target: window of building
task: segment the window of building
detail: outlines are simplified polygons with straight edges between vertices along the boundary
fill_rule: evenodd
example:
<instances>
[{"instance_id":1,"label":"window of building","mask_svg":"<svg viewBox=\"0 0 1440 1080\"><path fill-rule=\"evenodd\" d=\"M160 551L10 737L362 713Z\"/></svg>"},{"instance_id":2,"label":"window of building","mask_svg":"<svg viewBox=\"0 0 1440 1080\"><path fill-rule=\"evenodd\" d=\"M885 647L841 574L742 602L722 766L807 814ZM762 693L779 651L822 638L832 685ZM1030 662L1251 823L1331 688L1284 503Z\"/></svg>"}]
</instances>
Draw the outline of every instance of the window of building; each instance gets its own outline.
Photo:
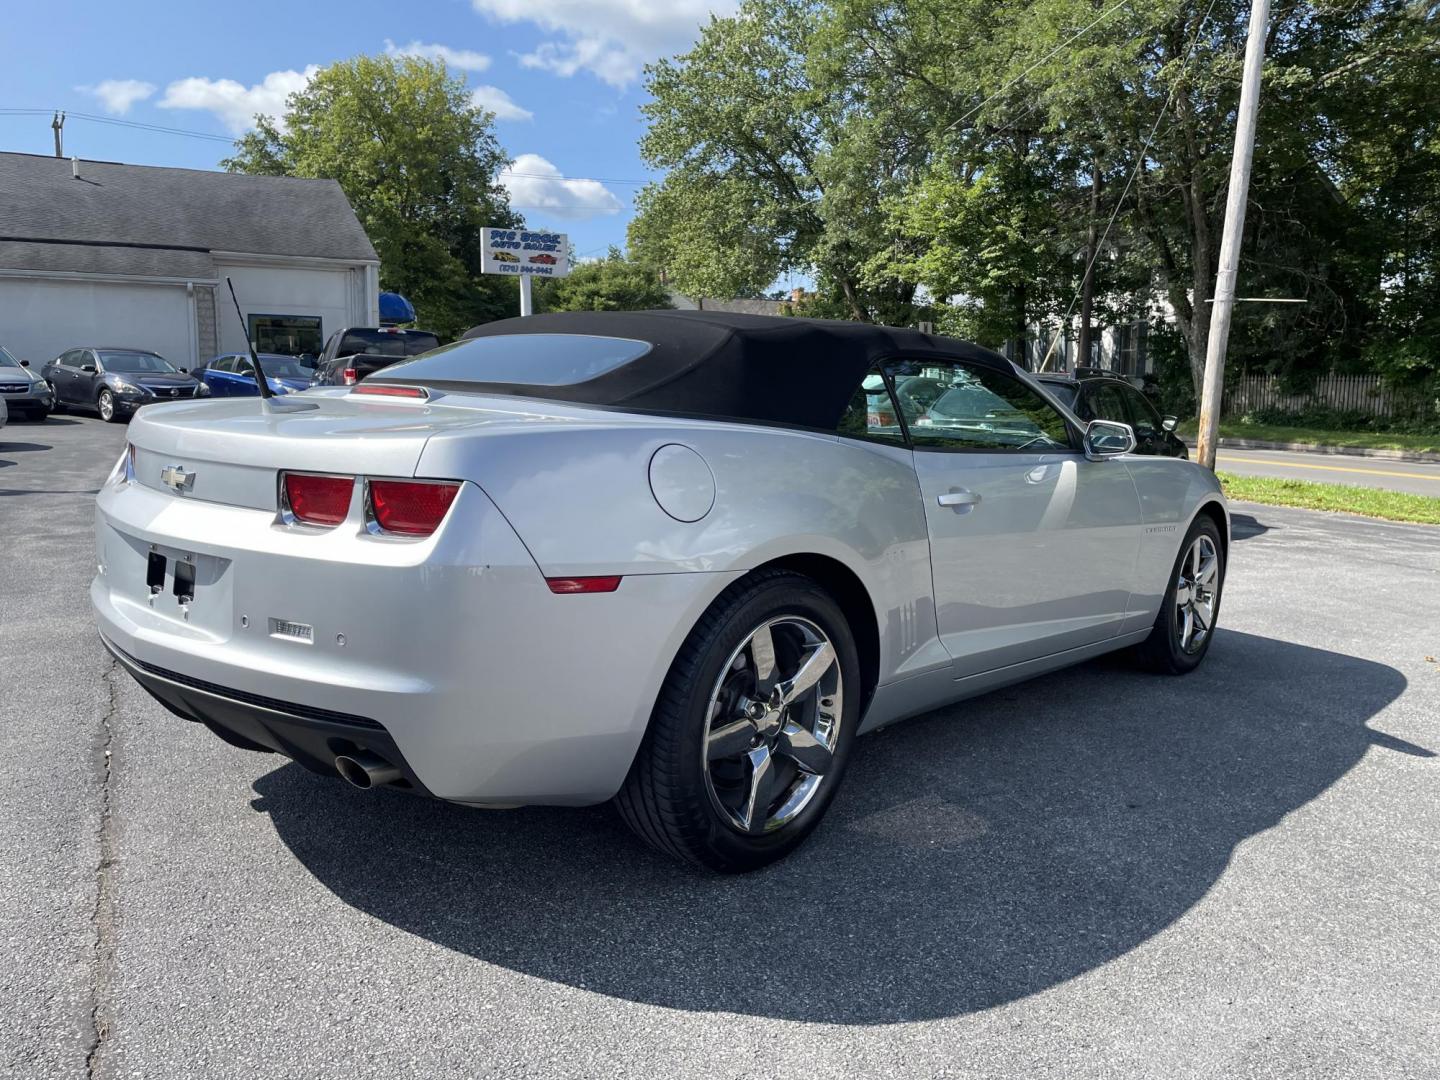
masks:
<instances>
[{"instance_id":1,"label":"window of building","mask_svg":"<svg viewBox=\"0 0 1440 1080\"><path fill-rule=\"evenodd\" d=\"M321 316L280 315L251 315L248 320L250 340L255 346L257 352L298 356L303 354L318 355L324 341Z\"/></svg>"},{"instance_id":2,"label":"window of building","mask_svg":"<svg viewBox=\"0 0 1440 1080\"><path fill-rule=\"evenodd\" d=\"M1140 321L1135 323L1120 326L1116 328L1115 339L1116 370L1126 375L1143 375L1150 371L1148 348L1148 322Z\"/></svg>"}]
</instances>

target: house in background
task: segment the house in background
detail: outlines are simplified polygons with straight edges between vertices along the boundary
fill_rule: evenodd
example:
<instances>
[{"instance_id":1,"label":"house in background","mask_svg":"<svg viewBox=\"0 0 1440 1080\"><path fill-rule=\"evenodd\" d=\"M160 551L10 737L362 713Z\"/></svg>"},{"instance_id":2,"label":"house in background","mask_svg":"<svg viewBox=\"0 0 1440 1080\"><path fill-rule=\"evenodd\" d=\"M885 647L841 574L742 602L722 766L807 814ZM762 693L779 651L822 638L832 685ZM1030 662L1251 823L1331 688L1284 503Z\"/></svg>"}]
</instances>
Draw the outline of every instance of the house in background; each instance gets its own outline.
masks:
<instances>
[{"instance_id":1,"label":"house in background","mask_svg":"<svg viewBox=\"0 0 1440 1080\"><path fill-rule=\"evenodd\" d=\"M149 349L186 368L219 353L244 351L248 337L261 351L318 354L327 335L343 326L378 325L378 256L336 181L255 176L0 152L0 344L37 367L70 347L96 345ZM242 327L224 283L230 276L249 325Z\"/></svg>"}]
</instances>

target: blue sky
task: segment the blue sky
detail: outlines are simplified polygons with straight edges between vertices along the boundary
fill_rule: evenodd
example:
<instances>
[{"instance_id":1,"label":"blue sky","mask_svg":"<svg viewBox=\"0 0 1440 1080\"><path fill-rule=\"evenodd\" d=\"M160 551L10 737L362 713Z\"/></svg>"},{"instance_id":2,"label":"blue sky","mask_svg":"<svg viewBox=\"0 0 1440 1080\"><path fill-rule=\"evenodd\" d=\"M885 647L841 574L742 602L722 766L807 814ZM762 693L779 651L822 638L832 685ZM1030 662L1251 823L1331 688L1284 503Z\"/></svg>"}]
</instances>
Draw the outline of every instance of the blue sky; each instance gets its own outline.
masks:
<instances>
[{"instance_id":1,"label":"blue sky","mask_svg":"<svg viewBox=\"0 0 1440 1080\"><path fill-rule=\"evenodd\" d=\"M516 163L506 183L530 225L568 232L581 257L602 254L608 244L622 244L638 183L650 177L635 148L641 132L642 65L687 48L710 13L732 10L733 0L427 0L407 4L369 0L270 0L105 3L49 0L9 5L0 30L0 150L53 153L49 109L66 109L65 152L87 158L206 169L215 168L255 112L273 113L314 67L361 53L404 51L443 57L497 116L496 133ZM213 138L189 137L82 119L78 114L197 131ZM45 109L44 115L16 115L15 109Z\"/></svg>"}]
</instances>

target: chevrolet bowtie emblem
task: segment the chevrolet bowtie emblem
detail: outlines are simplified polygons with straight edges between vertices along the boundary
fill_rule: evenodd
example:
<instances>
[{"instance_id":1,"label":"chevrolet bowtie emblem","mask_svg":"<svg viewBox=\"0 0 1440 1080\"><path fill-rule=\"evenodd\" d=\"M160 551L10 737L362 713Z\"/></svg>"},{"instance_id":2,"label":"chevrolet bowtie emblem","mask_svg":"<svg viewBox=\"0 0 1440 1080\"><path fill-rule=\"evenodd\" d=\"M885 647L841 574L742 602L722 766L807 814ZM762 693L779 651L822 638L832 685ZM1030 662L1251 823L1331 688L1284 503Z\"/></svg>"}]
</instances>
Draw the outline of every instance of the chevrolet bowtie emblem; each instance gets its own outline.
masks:
<instances>
[{"instance_id":1,"label":"chevrolet bowtie emblem","mask_svg":"<svg viewBox=\"0 0 1440 1080\"><path fill-rule=\"evenodd\" d=\"M180 466L170 465L162 469L160 477L162 483L177 491L183 491L193 484L196 475L185 471Z\"/></svg>"}]
</instances>

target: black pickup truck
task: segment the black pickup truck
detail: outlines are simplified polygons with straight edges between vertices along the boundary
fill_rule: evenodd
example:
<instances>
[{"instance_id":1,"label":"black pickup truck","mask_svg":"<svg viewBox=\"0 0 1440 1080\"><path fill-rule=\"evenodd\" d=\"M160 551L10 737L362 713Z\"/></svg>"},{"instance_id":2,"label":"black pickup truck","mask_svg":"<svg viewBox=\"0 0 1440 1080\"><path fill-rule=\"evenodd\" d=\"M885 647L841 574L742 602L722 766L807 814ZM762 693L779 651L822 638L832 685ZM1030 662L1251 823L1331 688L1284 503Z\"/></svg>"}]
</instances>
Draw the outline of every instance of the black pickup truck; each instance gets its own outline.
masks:
<instances>
[{"instance_id":1,"label":"black pickup truck","mask_svg":"<svg viewBox=\"0 0 1440 1080\"><path fill-rule=\"evenodd\" d=\"M352 385L369 375L391 364L438 347L441 343L436 334L428 331L387 327L352 327L337 331L328 339L316 363L315 385Z\"/></svg>"}]
</instances>

